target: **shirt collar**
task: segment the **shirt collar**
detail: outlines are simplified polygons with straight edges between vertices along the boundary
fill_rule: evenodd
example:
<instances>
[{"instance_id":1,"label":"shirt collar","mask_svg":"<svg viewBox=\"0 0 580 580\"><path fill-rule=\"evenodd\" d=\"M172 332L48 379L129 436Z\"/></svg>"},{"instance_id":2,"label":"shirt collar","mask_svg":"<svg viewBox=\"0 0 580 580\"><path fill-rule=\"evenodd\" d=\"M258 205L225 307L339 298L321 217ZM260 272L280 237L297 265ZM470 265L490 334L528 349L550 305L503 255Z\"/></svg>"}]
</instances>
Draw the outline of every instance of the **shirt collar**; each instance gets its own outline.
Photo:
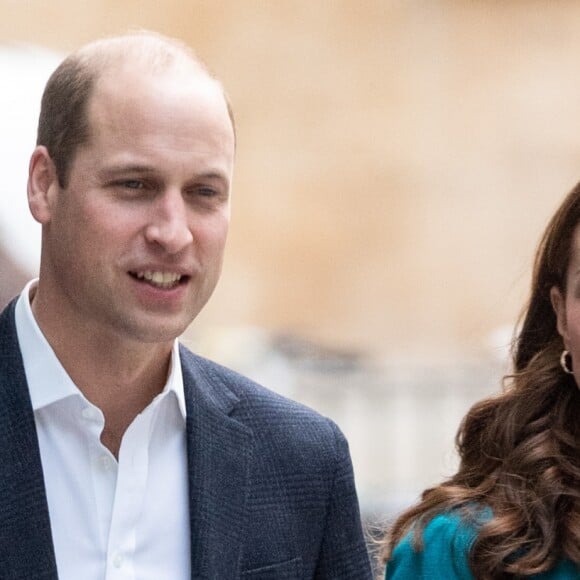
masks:
<instances>
[{"instance_id":1,"label":"shirt collar","mask_svg":"<svg viewBox=\"0 0 580 580\"><path fill-rule=\"evenodd\" d=\"M181 361L179 353L179 344L177 339L175 339L173 345L172 352L169 375L164 390L172 391L177 399L178 406L184 421L186 417L186 410L183 379Z\"/></svg>"},{"instance_id":2,"label":"shirt collar","mask_svg":"<svg viewBox=\"0 0 580 580\"><path fill-rule=\"evenodd\" d=\"M18 298L15 310L15 321L19 345L23 361L33 409L35 411L71 396L84 396L72 380L56 356L52 348L46 339L36 321L30 305L30 291L37 286L38 279L34 279L27 284ZM169 375L163 391L159 396L164 395L168 392L174 392L181 415L185 420L186 414L183 380L178 341L173 342Z\"/></svg>"}]
</instances>

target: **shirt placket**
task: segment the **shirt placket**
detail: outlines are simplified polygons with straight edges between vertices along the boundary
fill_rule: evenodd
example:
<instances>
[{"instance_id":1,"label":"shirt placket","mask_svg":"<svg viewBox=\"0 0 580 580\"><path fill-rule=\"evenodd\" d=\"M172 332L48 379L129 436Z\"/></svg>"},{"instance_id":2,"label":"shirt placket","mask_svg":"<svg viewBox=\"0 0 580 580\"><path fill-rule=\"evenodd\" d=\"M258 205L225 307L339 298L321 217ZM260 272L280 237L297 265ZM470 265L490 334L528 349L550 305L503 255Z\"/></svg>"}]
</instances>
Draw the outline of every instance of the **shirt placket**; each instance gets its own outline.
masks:
<instances>
[{"instance_id":1,"label":"shirt placket","mask_svg":"<svg viewBox=\"0 0 580 580\"><path fill-rule=\"evenodd\" d=\"M117 478L111 517L107 551L106 574L106 580L135 580L135 568L134 561L137 537L137 527L143 506L147 483L149 456L149 448L148 444L152 413L152 409L148 408L135 419L124 434L119 453L119 461L117 465Z\"/></svg>"}]
</instances>

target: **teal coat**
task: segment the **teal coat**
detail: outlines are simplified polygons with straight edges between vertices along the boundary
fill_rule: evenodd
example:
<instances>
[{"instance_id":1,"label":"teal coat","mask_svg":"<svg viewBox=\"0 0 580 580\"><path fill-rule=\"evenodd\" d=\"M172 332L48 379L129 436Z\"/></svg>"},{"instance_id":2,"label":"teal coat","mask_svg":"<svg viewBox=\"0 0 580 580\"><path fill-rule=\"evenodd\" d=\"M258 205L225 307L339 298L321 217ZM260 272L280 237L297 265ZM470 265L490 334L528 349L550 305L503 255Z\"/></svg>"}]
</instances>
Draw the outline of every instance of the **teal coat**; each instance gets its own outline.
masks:
<instances>
[{"instance_id":1,"label":"teal coat","mask_svg":"<svg viewBox=\"0 0 580 580\"><path fill-rule=\"evenodd\" d=\"M436 515L427 525L424 531L424 549L419 552L414 551L411 532L394 548L392 557L387 566L385 580L476 580L469 568L468 559L470 550L477 536L477 528L462 520L458 513ZM561 561L554 569L549 572L529 577L537 580L580 580L580 571L571 561Z\"/></svg>"}]
</instances>

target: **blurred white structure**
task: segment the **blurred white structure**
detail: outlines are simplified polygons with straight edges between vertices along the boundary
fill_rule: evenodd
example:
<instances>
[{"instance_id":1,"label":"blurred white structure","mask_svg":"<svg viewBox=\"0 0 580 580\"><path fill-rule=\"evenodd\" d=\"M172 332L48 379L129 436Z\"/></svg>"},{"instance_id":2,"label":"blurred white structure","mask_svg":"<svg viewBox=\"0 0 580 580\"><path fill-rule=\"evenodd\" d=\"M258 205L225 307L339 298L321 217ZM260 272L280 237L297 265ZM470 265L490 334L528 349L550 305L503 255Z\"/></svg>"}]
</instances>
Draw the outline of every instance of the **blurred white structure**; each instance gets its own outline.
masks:
<instances>
[{"instance_id":1,"label":"blurred white structure","mask_svg":"<svg viewBox=\"0 0 580 580\"><path fill-rule=\"evenodd\" d=\"M479 356L448 361L428 361L387 356L382 362L361 353L331 350L297 336L271 335L259 329L227 329L188 337L189 345L196 351L235 369L279 392L304 403L336 421L349 440L363 515L370 520L390 518L415 501L424 489L440 482L456 470L458 459L453 442L463 417L475 402L500 391L502 378L509 370L509 346L512 331L508 327L498 329L489 337L488 346Z\"/></svg>"},{"instance_id":2,"label":"blurred white structure","mask_svg":"<svg viewBox=\"0 0 580 580\"><path fill-rule=\"evenodd\" d=\"M456 470L458 460L454 447L454 439L462 418L473 403L500 390L500 384L506 361L499 362L491 356L479 359L458 361L456 365L426 365L416 361L411 364L393 360L377 365L363 366L344 372L319 372L304 369L296 374L294 397L334 419L348 436L363 510L369 515L373 512L385 515L393 515L414 501L425 488L438 483Z\"/></svg>"},{"instance_id":3,"label":"blurred white structure","mask_svg":"<svg viewBox=\"0 0 580 580\"><path fill-rule=\"evenodd\" d=\"M40 228L29 214L26 198L26 188L28 161L35 144L37 123L42 91L47 79L62 57L58 55L35 47L19 45L0 45L0 73L2 80L2 91L0 91L0 158L2 162L2 178L0 182L0 246L17 265L21 266L27 273L34 274L38 271L40 243Z\"/></svg>"}]
</instances>

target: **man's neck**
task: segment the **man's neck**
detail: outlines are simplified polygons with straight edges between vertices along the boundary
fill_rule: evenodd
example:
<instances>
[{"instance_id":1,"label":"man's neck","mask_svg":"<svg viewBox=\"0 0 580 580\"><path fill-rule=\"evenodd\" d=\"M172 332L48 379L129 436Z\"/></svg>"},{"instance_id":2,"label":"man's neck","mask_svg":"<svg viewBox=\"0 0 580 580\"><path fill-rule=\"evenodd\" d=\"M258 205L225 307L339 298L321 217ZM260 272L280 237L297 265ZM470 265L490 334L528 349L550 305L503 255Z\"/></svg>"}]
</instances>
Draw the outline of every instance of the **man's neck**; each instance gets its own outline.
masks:
<instances>
[{"instance_id":1,"label":"man's neck","mask_svg":"<svg viewBox=\"0 0 580 580\"><path fill-rule=\"evenodd\" d=\"M88 400L103 412L106 421L101 441L117 456L123 434L136 416L162 391L166 383L171 361L172 343L146 343L128 340L115 334L89 330L78 324L65 324L52 320L50 315L45 316L46 310L39 308L36 300L32 299L32 311L39 326L61 364L75 384Z\"/></svg>"}]
</instances>

